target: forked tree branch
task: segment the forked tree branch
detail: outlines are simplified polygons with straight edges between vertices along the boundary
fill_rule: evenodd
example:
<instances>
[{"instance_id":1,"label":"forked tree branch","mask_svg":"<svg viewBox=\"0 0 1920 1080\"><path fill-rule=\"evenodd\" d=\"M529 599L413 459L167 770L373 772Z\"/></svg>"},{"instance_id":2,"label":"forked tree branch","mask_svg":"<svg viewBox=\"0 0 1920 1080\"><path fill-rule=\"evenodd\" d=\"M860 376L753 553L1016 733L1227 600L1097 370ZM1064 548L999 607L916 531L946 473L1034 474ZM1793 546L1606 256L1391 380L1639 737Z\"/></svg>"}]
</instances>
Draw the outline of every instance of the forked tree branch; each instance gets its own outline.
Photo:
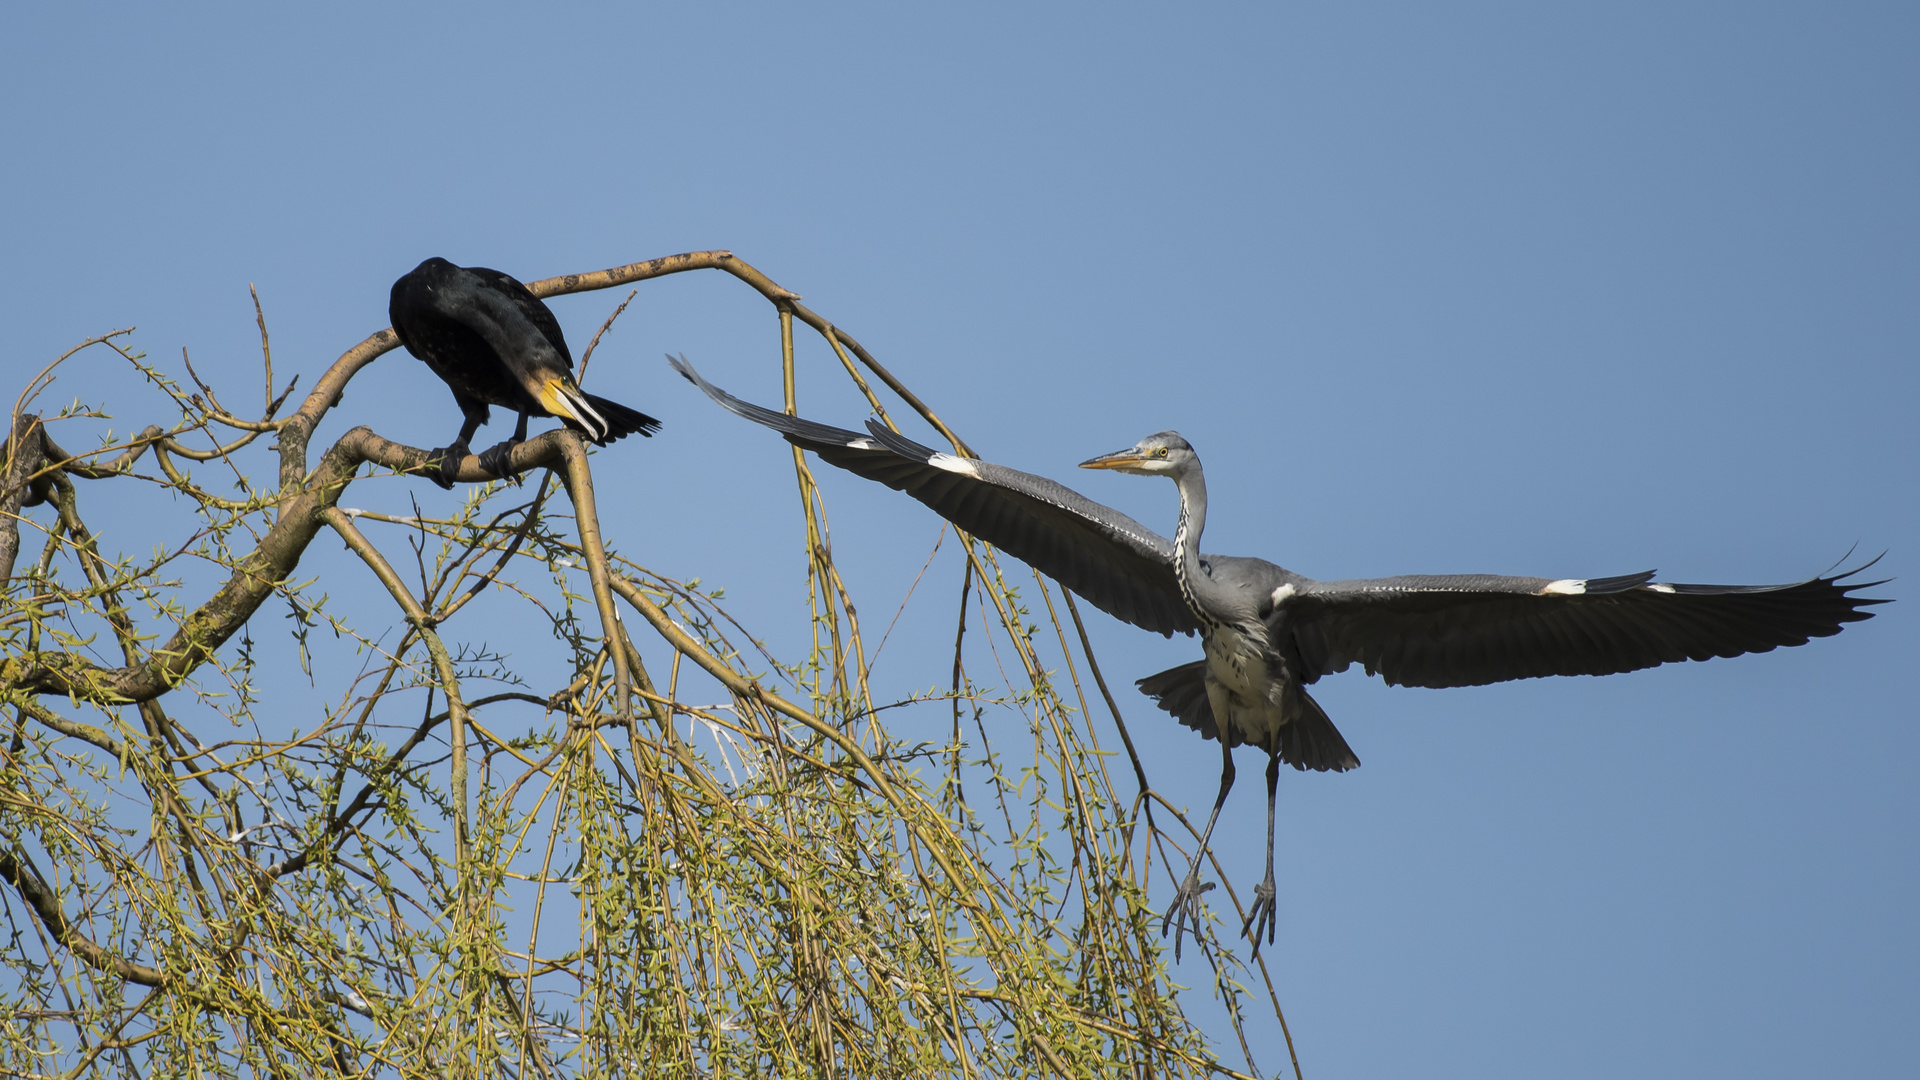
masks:
<instances>
[{"instance_id":1,"label":"forked tree branch","mask_svg":"<svg viewBox=\"0 0 1920 1080\"><path fill-rule=\"evenodd\" d=\"M1009 852L1047 835L1043 808L1058 809L1073 859L1015 854L1005 866L979 849L975 823L952 821L913 773L917 754L874 726L870 746L852 725L877 711L869 699L853 603L804 470L810 569L825 633L803 666L762 654L794 680L787 699L765 688L736 658L717 609L668 582L667 595L638 582L650 572L608 553L580 435L561 428L508 452L513 474L544 468L564 480L578 542L540 524L537 496L517 528L485 521L471 499L452 520L363 514L339 504L366 466L406 473L437 464L430 452L355 426L328 445L319 432L354 377L400 342L390 329L346 351L298 398L271 398L262 419L239 419L194 375L198 394L139 364L181 410L172 428L151 427L78 458L60 450L32 414L19 414L0 473L0 571L19 561L21 509L54 495L71 499L68 479L125 477L149 447L166 475L157 479L193 498L208 527L176 552L206 556L229 576L199 606L129 560L102 562L75 522L61 521L38 571L82 614L106 619L125 649L119 668L89 651L87 622L58 624L15 587L1 628L0 699L18 709L13 751L0 766L50 770L66 784L60 761L95 770L114 794L109 758L149 787L155 824L146 849L130 855L110 839L78 855L109 870L115 915L62 909L62 890L92 879L60 860L41 875L28 844L0 842L0 877L46 930L41 948L72 951L63 978L112 983L93 971L193 998L185 1012L220 1012L305 1062L311 1045L338 1048L346 1042L331 1009L292 1008L293 994L354 1008L328 981L392 962L388 979L460 986L452 1012L371 1007L353 990L361 1012L403 1044L455 1064L508 1016L526 1056L517 1068L547 1074L535 978L578 966L583 1008L641 1041L657 1037L652 1021L619 1012L638 1000L626 991L610 1012L605 995L630 976L659 989L667 1026L657 1030L695 1054L702 1024L764 1026L779 1045L767 1061L818 1063L826 1071L872 1072L887 1052L872 1036L905 1031L910 1052L958 1064L959 1075L1014 1071L1028 1056L1061 1073L1237 1074L1221 1066L1164 988L1131 859L1107 860L1101 823L1117 823L1110 778L1089 760L1016 604L986 553L967 550L967 579L990 598L1033 691L1018 706L1036 718L1036 766L1064 781L1035 800L1030 822L1007 818ZM321 726L230 763L160 710L157 699L212 664L236 692L215 710L252 717L256 678L252 651L221 652L276 594L307 616L300 561L323 530L345 539L391 594L412 629L385 645L336 617L333 626L387 669L367 696L361 672ZM435 629L491 583L521 592L571 646L577 673L567 689L547 700L516 691L466 702L460 680L517 675L486 648L455 657ZM796 318L818 331L883 420L876 384L887 385L961 453L972 452L858 342L726 250L689 253L529 283L541 297L611 288L692 270L721 270L756 290L780 315L786 376ZM583 920L582 951L552 961L530 933L523 989L484 935L503 907L501 881L571 882ZM757 742L766 770L727 784L673 727L677 711ZM500 573L520 556L564 567L586 566L605 646L577 622L578 599L563 578L564 610ZM390 520L439 538L441 554L415 546L421 581L409 586L354 520ZM492 733L473 715L484 704L520 701L569 714L564 730ZM426 689L419 724L391 750L369 721L388 691ZM333 781L286 801L242 770L287 759L335 773ZM333 881L333 871L359 876L389 905L411 903L433 926L419 934L395 907L390 926ZM684 702L682 659L732 693L733 721ZM277 482L251 487L236 452L263 433L277 436ZM101 945L129 911L164 967L139 964ZM679 944L685 914L752 953L739 969L727 944L709 955ZM141 636L124 607L137 595L169 621L161 643ZM76 552L89 577L79 590L59 591L49 569L57 552ZM654 684L634 640L643 622L672 650ZM232 464L241 490L219 499L188 460ZM471 454L449 464L450 479L471 485L498 479ZM546 859L535 874L527 829L552 812ZM55 713L49 694L106 715L98 727ZM180 798L184 781L230 776L231 786L208 786L209 802ZM578 869L559 872L554 837L578 846ZM419 901L385 876L411 872L430 895ZM141 702L146 730L122 725L117 705ZM642 735L633 717L637 695L662 736ZM54 748L42 761L20 753L31 733ZM262 820L245 829L240 802L260 796ZM427 977L405 964L434 950L440 967ZM604 741L623 722L631 757ZM615 596L641 615L630 638ZM997 632L983 604L979 632L990 646ZM194 866L213 868L218 908ZM517 802L522 785L544 779L548 790ZM1120 712L1096 666L1093 676L1116 719ZM739 1012L699 1018L713 1001Z\"/></svg>"},{"instance_id":2,"label":"forked tree branch","mask_svg":"<svg viewBox=\"0 0 1920 1080\"><path fill-rule=\"evenodd\" d=\"M361 465L369 462L403 472L429 464L432 452L388 440L362 425L349 431L326 452L319 467L301 483L253 551L240 559L234 573L218 592L186 617L169 640L136 664L106 669L67 652L29 652L0 660L0 687L57 695L104 704L122 704L150 700L172 690L215 654L291 574L324 522L324 512L335 506ZM515 473L542 467L565 467L565 444L576 436L560 428L515 446L508 461ZM469 484L497 479L481 467L476 456L468 455L456 465L455 479Z\"/></svg>"}]
</instances>

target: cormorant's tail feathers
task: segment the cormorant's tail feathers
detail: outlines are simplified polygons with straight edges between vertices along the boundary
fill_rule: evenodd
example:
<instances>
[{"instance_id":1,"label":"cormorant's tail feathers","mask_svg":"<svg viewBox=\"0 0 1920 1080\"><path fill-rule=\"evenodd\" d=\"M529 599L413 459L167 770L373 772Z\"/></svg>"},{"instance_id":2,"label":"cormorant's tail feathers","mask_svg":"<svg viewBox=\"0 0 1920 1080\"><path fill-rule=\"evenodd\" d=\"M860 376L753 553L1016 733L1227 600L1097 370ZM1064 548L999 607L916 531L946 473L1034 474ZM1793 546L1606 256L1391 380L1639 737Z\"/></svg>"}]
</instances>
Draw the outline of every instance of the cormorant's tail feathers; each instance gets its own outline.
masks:
<instances>
[{"instance_id":1,"label":"cormorant's tail feathers","mask_svg":"<svg viewBox=\"0 0 1920 1080\"><path fill-rule=\"evenodd\" d=\"M660 429L661 421L624 405L595 395L582 393L586 403L604 419L605 426L604 433L595 442L602 445L630 434L638 434L649 437Z\"/></svg>"},{"instance_id":2,"label":"cormorant's tail feathers","mask_svg":"<svg viewBox=\"0 0 1920 1080\"><path fill-rule=\"evenodd\" d=\"M536 397L547 414L559 419L567 426L580 432L598 446L636 432L650 436L661 426L657 419L608 399L585 393L567 375L549 377L538 385Z\"/></svg>"}]
</instances>

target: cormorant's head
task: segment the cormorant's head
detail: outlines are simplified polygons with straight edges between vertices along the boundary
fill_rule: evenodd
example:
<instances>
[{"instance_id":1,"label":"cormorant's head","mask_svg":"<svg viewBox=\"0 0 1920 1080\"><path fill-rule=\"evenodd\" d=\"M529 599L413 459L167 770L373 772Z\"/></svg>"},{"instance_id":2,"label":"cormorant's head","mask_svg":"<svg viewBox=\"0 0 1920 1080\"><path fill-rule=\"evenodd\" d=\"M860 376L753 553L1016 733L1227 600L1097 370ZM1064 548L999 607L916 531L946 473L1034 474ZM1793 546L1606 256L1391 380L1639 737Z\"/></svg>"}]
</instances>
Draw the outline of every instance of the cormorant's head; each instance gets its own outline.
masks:
<instances>
[{"instance_id":1,"label":"cormorant's head","mask_svg":"<svg viewBox=\"0 0 1920 1080\"><path fill-rule=\"evenodd\" d=\"M1134 446L1128 449L1098 456L1080 464L1081 468L1114 470L1137 475L1163 475L1177 477L1198 466L1199 460L1191 445L1175 431L1165 431L1144 437Z\"/></svg>"}]
</instances>

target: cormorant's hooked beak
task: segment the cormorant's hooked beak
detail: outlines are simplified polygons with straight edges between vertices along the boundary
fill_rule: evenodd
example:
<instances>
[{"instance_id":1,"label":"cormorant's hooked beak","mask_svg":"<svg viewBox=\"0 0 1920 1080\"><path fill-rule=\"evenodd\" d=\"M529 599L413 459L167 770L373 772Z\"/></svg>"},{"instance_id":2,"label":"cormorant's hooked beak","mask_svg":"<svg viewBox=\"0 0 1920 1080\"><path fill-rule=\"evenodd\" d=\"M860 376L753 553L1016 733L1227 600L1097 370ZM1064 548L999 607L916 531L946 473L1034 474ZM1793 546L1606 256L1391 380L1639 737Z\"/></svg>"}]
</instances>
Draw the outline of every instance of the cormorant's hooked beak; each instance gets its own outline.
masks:
<instances>
[{"instance_id":1,"label":"cormorant's hooked beak","mask_svg":"<svg viewBox=\"0 0 1920 1080\"><path fill-rule=\"evenodd\" d=\"M567 377L551 377L540 383L535 396L552 416L571 419L578 423L592 441L605 437L610 425L588 401L585 394Z\"/></svg>"},{"instance_id":2,"label":"cormorant's hooked beak","mask_svg":"<svg viewBox=\"0 0 1920 1080\"><path fill-rule=\"evenodd\" d=\"M1086 469L1107 469L1129 471L1138 470L1147 465L1151 458L1140 451L1138 447L1132 447L1127 449L1097 456L1081 463L1078 467Z\"/></svg>"}]
</instances>

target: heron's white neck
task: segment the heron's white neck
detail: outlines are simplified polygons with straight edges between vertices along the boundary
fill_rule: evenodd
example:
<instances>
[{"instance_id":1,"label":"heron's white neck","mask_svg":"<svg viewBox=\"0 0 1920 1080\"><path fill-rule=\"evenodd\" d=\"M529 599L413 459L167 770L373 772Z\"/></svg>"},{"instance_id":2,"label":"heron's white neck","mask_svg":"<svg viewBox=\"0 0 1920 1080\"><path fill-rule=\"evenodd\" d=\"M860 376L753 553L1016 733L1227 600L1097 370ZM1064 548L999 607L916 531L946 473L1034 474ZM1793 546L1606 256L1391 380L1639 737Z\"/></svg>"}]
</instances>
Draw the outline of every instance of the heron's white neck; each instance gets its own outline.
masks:
<instances>
[{"instance_id":1,"label":"heron's white neck","mask_svg":"<svg viewBox=\"0 0 1920 1080\"><path fill-rule=\"evenodd\" d=\"M1222 591L1201 566L1199 556L1199 541L1206 523L1207 495L1203 476L1196 467L1174 477L1179 497L1180 513L1174 536L1175 554L1175 576L1184 601L1201 624L1210 631L1220 625L1230 598L1220 595Z\"/></svg>"}]
</instances>

